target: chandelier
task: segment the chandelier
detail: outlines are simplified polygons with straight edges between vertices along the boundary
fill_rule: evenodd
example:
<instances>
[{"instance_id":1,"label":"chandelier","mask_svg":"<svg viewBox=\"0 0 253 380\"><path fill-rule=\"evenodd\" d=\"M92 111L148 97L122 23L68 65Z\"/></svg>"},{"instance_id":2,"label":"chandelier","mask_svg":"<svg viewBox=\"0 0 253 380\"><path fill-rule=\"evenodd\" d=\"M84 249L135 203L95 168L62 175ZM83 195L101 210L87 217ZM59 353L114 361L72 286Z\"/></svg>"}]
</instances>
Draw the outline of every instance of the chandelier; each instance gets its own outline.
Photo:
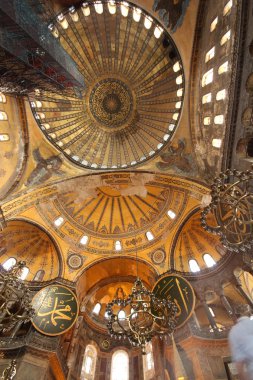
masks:
<instances>
[{"instance_id":1,"label":"chandelier","mask_svg":"<svg viewBox=\"0 0 253 380\"><path fill-rule=\"evenodd\" d=\"M0 332L4 333L11 331L15 326L15 333L18 327L19 328L21 324L30 321L34 314L34 310L31 305L30 298L30 293L28 288L26 284L19 278L26 263L22 261L20 261L13 266L12 269L7 272L0 272Z\"/></svg>"},{"instance_id":2,"label":"chandelier","mask_svg":"<svg viewBox=\"0 0 253 380\"><path fill-rule=\"evenodd\" d=\"M143 284L140 278L138 276L132 288L132 293L126 297L125 293L123 292L122 288L118 288L114 299L108 303L106 309L108 320L107 326L111 337L120 340L128 340L132 346L141 347L142 354L146 354L145 348L146 344L151 340L153 336L158 336L162 337L173 332L176 326L176 316L178 309L175 303L166 299L160 299L156 297L154 293L148 290Z\"/></svg>"},{"instance_id":3,"label":"chandelier","mask_svg":"<svg viewBox=\"0 0 253 380\"><path fill-rule=\"evenodd\" d=\"M243 252L253 247L253 170L247 170L246 172L242 172L235 170L226 170L224 173L220 173L219 177L215 178L212 186L211 187L211 202L202 212L201 223L202 227L209 232L219 235L222 243L225 247L235 252ZM215 221L215 225L212 225L211 220L207 217L211 215L214 216Z\"/></svg>"}]
</instances>

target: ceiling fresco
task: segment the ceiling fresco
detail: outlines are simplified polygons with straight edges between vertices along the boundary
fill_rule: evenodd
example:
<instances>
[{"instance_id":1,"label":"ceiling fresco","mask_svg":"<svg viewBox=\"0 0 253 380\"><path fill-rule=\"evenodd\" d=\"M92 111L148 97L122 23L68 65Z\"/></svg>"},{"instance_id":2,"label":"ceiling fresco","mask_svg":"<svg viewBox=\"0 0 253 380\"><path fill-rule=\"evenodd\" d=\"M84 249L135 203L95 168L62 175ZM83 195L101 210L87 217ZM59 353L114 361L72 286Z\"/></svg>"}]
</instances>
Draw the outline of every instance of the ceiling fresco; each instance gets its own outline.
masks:
<instances>
[{"instance_id":1,"label":"ceiling fresco","mask_svg":"<svg viewBox=\"0 0 253 380\"><path fill-rule=\"evenodd\" d=\"M58 18L54 23L54 27L59 33L59 42L76 63L78 68L83 75L87 88L76 95L70 96L64 93L51 93L37 90L30 99L35 118L44 134L56 148L74 163L85 168L105 170L128 168L143 163L154 156L169 143L176 129L180 116L184 94L184 76L182 62L174 42L162 26L142 10L123 3L119 5L97 4L90 4L76 9L76 18L70 17L68 12L63 17L63 22Z\"/></svg>"}]
</instances>

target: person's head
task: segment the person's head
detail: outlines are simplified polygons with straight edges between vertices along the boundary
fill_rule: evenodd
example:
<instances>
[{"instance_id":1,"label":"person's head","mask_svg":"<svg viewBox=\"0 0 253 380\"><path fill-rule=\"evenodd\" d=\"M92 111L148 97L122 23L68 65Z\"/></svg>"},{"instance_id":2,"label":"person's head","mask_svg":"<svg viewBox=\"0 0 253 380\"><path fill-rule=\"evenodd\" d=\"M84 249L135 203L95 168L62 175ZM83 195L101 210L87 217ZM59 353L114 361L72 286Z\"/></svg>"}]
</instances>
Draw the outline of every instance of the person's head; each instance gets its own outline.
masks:
<instances>
[{"instance_id":1,"label":"person's head","mask_svg":"<svg viewBox=\"0 0 253 380\"><path fill-rule=\"evenodd\" d=\"M237 306L235 310L235 314L237 318L239 318L243 316L248 316L248 318L251 314L251 309L249 305L247 304L241 304Z\"/></svg>"}]
</instances>

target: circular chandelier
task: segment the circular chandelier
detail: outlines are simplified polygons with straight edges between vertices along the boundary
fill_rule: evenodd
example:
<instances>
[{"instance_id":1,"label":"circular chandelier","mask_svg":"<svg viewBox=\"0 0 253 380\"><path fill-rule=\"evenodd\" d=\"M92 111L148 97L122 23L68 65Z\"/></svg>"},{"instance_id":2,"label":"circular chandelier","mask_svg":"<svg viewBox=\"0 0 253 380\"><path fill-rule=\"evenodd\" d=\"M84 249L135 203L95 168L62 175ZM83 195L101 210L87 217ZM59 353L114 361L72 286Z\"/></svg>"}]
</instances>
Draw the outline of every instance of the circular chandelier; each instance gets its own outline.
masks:
<instances>
[{"instance_id":1,"label":"circular chandelier","mask_svg":"<svg viewBox=\"0 0 253 380\"><path fill-rule=\"evenodd\" d=\"M248 170L244 172L241 172L237 170L226 170L224 173L220 173L219 177L215 178L212 186L211 187L211 202L202 212L201 223L202 227L209 232L219 235L222 243L225 247L235 252L243 252L253 247L253 170ZM213 225L209 222L208 217L210 214L214 216L215 220L215 225Z\"/></svg>"},{"instance_id":2,"label":"circular chandelier","mask_svg":"<svg viewBox=\"0 0 253 380\"><path fill-rule=\"evenodd\" d=\"M142 354L146 354L145 349L145 345L151 340L153 336L158 336L162 337L173 332L176 326L176 315L178 311L178 308L175 303L166 299L160 299L156 297L154 293L148 290L143 284L140 278L137 277L132 289L132 293L126 297L125 293L123 292L122 288L118 288L114 298L111 302L107 304L106 311L108 319L107 327L112 338L123 340L128 340L132 346L141 347Z\"/></svg>"},{"instance_id":3,"label":"circular chandelier","mask_svg":"<svg viewBox=\"0 0 253 380\"><path fill-rule=\"evenodd\" d=\"M28 322L32 318L34 314L34 310L31 305L30 296L30 292L26 284L19 278L26 264L23 260L14 265L12 269L7 272L0 273L0 332L4 333L10 331L16 326L18 326L22 323Z\"/></svg>"}]
</instances>

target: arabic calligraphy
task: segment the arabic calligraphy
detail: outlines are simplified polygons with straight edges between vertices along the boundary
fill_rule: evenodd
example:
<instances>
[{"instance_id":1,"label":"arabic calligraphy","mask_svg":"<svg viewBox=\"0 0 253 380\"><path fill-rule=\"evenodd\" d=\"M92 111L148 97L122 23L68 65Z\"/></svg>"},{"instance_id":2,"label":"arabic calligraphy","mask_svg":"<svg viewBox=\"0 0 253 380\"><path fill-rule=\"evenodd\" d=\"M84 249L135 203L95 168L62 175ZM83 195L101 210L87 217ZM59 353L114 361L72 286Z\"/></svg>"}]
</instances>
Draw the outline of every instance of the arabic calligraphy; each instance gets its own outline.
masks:
<instances>
[{"instance_id":1,"label":"arabic calligraphy","mask_svg":"<svg viewBox=\"0 0 253 380\"><path fill-rule=\"evenodd\" d=\"M181 276L174 274L169 274L171 275L166 275L158 280L153 289L155 295L160 298L165 298L174 302L175 302L178 308L177 319L177 327L178 327L185 323L191 315L194 310L195 302L195 297L194 292L189 282Z\"/></svg>"},{"instance_id":2,"label":"arabic calligraphy","mask_svg":"<svg viewBox=\"0 0 253 380\"><path fill-rule=\"evenodd\" d=\"M67 331L75 323L78 313L78 306L76 297L72 291L64 286L58 285L50 285L39 291L32 300L32 304L35 310L35 315L32 321L35 328L42 333L46 335L58 335Z\"/></svg>"}]
</instances>

